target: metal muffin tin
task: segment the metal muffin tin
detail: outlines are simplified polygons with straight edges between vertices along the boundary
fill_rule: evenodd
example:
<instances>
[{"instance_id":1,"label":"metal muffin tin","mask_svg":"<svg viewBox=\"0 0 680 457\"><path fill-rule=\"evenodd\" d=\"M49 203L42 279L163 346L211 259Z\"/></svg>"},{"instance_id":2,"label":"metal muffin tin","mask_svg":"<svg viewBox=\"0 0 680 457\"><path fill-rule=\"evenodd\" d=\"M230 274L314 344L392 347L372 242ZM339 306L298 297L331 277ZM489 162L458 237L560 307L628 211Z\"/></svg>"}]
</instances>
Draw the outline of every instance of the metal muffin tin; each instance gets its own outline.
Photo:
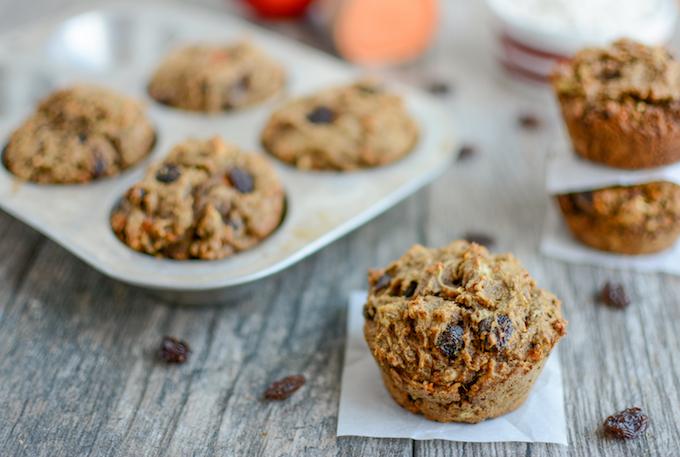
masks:
<instances>
[{"instance_id":1,"label":"metal muffin tin","mask_svg":"<svg viewBox=\"0 0 680 457\"><path fill-rule=\"evenodd\" d=\"M272 109L282 101L282 97L242 111L213 115L186 112L159 105L149 98L145 89L153 69L170 49L185 42L227 42L249 39L285 65L288 77L285 97L306 94L322 88L355 80L361 73L341 61L230 16L176 4L120 2L57 18L0 36L0 136L5 142L9 135L34 108L36 101L58 87L80 82L102 84L147 102L148 114L157 128L158 140L149 158L121 175L82 185L38 185L20 181L0 166L0 208L38 230L104 274L124 282L170 295L175 301L198 303L226 296L227 288L260 279L286 268L381 213L435 178L447 168L456 145L449 116L430 96L408 87L390 84L391 89L401 94L422 131L416 149L398 163L375 169L346 173L299 171L269 156L285 186L287 197L287 213L280 227L267 239L253 249L219 261L176 261L157 258L133 251L116 238L109 226L110 211L126 190L143 176L148 164L165 156L172 146L188 137L202 138L217 135L253 153L265 154L260 144L260 133Z\"/></svg>"}]
</instances>

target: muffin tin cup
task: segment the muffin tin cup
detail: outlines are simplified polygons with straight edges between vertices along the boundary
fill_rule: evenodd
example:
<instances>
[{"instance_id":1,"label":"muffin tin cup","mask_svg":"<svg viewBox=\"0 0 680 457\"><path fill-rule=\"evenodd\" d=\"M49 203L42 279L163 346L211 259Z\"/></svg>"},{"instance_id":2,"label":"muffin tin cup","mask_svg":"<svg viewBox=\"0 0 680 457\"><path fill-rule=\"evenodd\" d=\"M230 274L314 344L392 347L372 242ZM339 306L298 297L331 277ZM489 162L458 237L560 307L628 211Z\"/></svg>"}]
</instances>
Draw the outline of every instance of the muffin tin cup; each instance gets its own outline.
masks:
<instances>
[{"instance_id":1,"label":"muffin tin cup","mask_svg":"<svg viewBox=\"0 0 680 457\"><path fill-rule=\"evenodd\" d=\"M51 20L0 36L0 136L4 142L39 100L57 87L83 82L103 85L145 101L157 134L156 145L147 159L117 176L79 185L43 185L20 181L4 168L0 168L0 208L52 239L102 273L121 281L160 293L174 301L192 304L220 301L232 293L227 289L266 277L289 266L378 215L435 178L449 166L456 143L449 115L429 96L411 88L390 83L390 88L403 96L422 133L414 150L401 161L384 167L347 173L299 171L266 154L260 144L260 133L271 112L286 96L300 96L328 86L349 83L361 75L357 70L329 56L226 15L174 4L122 2ZM287 210L280 227L256 247L219 261L194 260L180 261L157 258L134 251L117 239L109 224L110 213L126 190L143 176L148 165L163 158L174 145L190 137L205 138L217 135L249 152L266 155L275 168L286 190ZM154 102L145 91L153 69L171 48L189 42L229 42L247 38L285 65L287 73L286 94L259 105L238 111L210 115L181 111Z\"/></svg>"}]
</instances>

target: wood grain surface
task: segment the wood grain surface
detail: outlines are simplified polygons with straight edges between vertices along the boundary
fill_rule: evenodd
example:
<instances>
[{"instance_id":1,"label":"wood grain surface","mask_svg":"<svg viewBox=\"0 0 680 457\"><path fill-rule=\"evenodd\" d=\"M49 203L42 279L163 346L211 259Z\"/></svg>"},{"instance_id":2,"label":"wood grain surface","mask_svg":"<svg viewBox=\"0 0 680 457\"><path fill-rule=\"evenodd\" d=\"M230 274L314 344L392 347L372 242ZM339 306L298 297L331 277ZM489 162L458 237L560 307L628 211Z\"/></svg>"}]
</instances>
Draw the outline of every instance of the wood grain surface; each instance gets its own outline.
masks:
<instances>
[{"instance_id":1,"label":"wood grain surface","mask_svg":"<svg viewBox=\"0 0 680 457\"><path fill-rule=\"evenodd\" d=\"M541 257L538 246L547 199L543 191L543 157L563 134L552 97L503 78L493 59L493 36L484 24L479 0L452 0L445 3L442 27L435 48L419 63L390 72L392 76L424 86L432 80L447 80L455 90L443 97L458 121L450 127L479 152L469 160L454 165L434 184L310 258L273 277L234 291L234 299L217 307L178 307L102 276L56 245L7 215L0 214L0 456L8 456L508 456L678 456L680 444L680 360L679 356L680 280L664 274L642 274L571 265ZM559 346L564 376L570 446L511 443L480 444L394 439L336 438L335 432L345 335L346 301L350 290L365 287L365 269L386 264L416 242L439 246L469 231L480 231L496 237L496 251L513 251L538 280L563 300L570 332ZM599 428L605 416L631 405L642 406L652 419L646 437L628 443L603 438ZM83 1L71 0L0 1L0 28L13 27ZM175 335L189 341L193 351L187 364L171 367L158 362L154 354L163 335ZM286 402L263 402L260 395L271 380L296 372L304 374L309 382ZM623 312L595 304L593 293L608 279L624 282L633 304ZM535 113L543 122L537 131L518 127L518 114ZM313 40L307 28L285 23L274 28L307 41ZM240 12L242 8L217 0L202 0L210 8Z\"/></svg>"}]
</instances>

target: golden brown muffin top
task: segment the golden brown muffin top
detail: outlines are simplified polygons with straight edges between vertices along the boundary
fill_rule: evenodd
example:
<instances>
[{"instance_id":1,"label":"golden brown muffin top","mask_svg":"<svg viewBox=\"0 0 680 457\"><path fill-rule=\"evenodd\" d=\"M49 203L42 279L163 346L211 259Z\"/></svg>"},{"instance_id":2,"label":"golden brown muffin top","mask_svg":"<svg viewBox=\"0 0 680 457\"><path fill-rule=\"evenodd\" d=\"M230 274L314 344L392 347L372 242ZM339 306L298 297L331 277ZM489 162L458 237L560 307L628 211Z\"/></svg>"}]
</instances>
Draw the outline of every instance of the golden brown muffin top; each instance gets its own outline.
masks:
<instances>
[{"instance_id":1,"label":"golden brown muffin top","mask_svg":"<svg viewBox=\"0 0 680 457\"><path fill-rule=\"evenodd\" d=\"M680 99L680 64L665 48L658 46L648 46L626 39L621 39L606 48L587 48L579 52L569 61L558 65L552 76L553 87L559 95L578 96L584 97L589 101L598 101L632 99L649 103L662 103Z\"/></svg>"},{"instance_id":2,"label":"golden brown muffin top","mask_svg":"<svg viewBox=\"0 0 680 457\"><path fill-rule=\"evenodd\" d=\"M365 331L372 341L371 350L381 366L396 370L413 381L431 385L446 385L449 389L458 387L461 397L471 392L469 388L481 389L498 376L509 376L516 368L525 369L543 360L566 331L566 321L562 318L560 301L552 294L538 287L529 274L511 254L490 255L485 247L463 241L456 241L445 247L433 250L415 244L404 256L384 269L371 271L368 276L371 289L364 311L366 319Z\"/></svg>"}]
</instances>

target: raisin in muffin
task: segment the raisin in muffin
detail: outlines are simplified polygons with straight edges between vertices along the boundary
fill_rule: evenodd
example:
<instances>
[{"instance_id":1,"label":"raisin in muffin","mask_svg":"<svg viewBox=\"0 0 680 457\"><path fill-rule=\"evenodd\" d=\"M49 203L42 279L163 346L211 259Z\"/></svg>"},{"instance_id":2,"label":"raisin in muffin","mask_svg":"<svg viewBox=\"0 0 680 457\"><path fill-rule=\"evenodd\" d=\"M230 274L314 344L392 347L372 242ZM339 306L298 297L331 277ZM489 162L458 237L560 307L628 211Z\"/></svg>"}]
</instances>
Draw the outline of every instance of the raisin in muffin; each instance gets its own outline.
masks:
<instances>
[{"instance_id":1,"label":"raisin in muffin","mask_svg":"<svg viewBox=\"0 0 680 457\"><path fill-rule=\"evenodd\" d=\"M619 187L612 187L585 192L570 193L557 196L557 200L566 222L573 235L586 245L602 250L625 254L643 254L661 251L673 245L680 234L680 186L669 182L656 182L647 184Z\"/></svg>"},{"instance_id":2,"label":"raisin in muffin","mask_svg":"<svg viewBox=\"0 0 680 457\"><path fill-rule=\"evenodd\" d=\"M36 110L11 136L3 154L3 161L6 167L19 178L40 183L84 183L101 177L115 175L137 163L147 156L155 142L154 129L145 114L141 104L132 99L107 89L94 86L80 85L56 91L40 102Z\"/></svg>"},{"instance_id":3,"label":"raisin in muffin","mask_svg":"<svg viewBox=\"0 0 680 457\"><path fill-rule=\"evenodd\" d=\"M385 386L398 404L410 411L438 421L475 423L510 412L523 403L555 344L566 332L566 321L562 318L560 301L552 294L539 287L511 254L492 255L482 246L464 241L456 241L445 247L432 250L416 244L386 269L369 271L370 294L364 308L365 321L364 332L371 351L380 368Z\"/></svg>"},{"instance_id":4,"label":"raisin in muffin","mask_svg":"<svg viewBox=\"0 0 680 457\"><path fill-rule=\"evenodd\" d=\"M562 113L576 152L584 158L610 166L628 169L637 169L666 165L680 160L680 64L663 47L650 47L627 40L619 40L606 49L593 48L580 51L570 62L559 65L552 77L552 83L561 105Z\"/></svg>"},{"instance_id":5,"label":"raisin in muffin","mask_svg":"<svg viewBox=\"0 0 680 457\"><path fill-rule=\"evenodd\" d=\"M383 165L399 160L412 150L418 138L418 128L407 112L401 98L372 82L365 81L346 86L329 89L309 96L292 100L273 113L262 134L262 141L265 148L278 158L301 169L326 170L350 170Z\"/></svg>"},{"instance_id":6,"label":"raisin in muffin","mask_svg":"<svg viewBox=\"0 0 680 457\"><path fill-rule=\"evenodd\" d=\"M216 137L206 141L191 139L175 146L163 161L151 167L142 181L130 188L111 216L111 225L116 235L132 249L156 256L177 259L220 259L254 246L271 234L281 221L284 209L284 190L272 167L260 156L245 153Z\"/></svg>"},{"instance_id":7,"label":"raisin in muffin","mask_svg":"<svg viewBox=\"0 0 680 457\"><path fill-rule=\"evenodd\" d=\"M149 94L158 102L182 109L205 112L218 112L240 108L261 102L279 93L284 84L284 72L282 67L257 48L246 42L228 46L207 44L187 46L176 50L168 55L161 63L155 72L148 87Z\"/></svg>"}]
</instances>

